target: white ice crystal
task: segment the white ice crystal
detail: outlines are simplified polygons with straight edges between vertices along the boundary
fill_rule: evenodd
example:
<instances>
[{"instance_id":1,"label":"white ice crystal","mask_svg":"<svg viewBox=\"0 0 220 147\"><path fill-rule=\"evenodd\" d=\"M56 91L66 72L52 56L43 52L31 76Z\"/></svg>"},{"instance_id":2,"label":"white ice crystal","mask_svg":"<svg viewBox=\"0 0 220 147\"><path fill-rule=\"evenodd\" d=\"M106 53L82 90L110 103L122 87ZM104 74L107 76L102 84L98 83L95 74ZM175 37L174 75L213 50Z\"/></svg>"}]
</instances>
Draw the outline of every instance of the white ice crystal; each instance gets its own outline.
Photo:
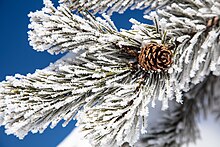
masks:
<instances>
[{"instance_id":1,"label":"white ice crystal","mask_svg":"<svg viewBox=\"0 0 220 147\"><path fill-rule=\"evenodd\" d=\"M67 125L73 118L77 118L79 127L93 146L120 146L127 143L133 147L143 135L148 134L148 116L150 116L149 107L155 107L158 99L162 104L161 109L166 111L169 107L169 102L173 100L177 102L176 113L171 113L175 126L161 127L157 130L168 132L172 130L171 134L179 132L184 134L183 128L184 124L180 110L185 109L185 93L190 92L194 88L198 90L197 85L203 83L208 76L220 74L220 63L219 38L220 32L217 20L220 15L220 4L218 0L207 0L203 1L197 0L178 1L144 0L118 0L106 1L96 0L60 0L60 4L56 9L50 0L44 0L45 7L38 11L30 13L29 38L30 44L37 51L47 51L52 54L69 52L67 55L45 69L36 71L35 73L24 76L18 74L13 77L7 77L6 81L0 82L0 125L5 125L7 134L14 134L22 139L29 132L43 132L48 126L55 127L60 120L65 119L63 126ZM144 71L139 64L139 58L129 54L130 49L140 54L142 48L151 43L162 44L173 47L169 48L172 53L172 63L169 68L163 71ZM109 15L103 14L102 17L95 17L92 13L107 11L111 15L115 11L122 13L128 8L155 10L144 17L154 21L154 25L143 24L133 18L129 19L132 24L131 30L117 29ZM166 136L153 140L151 144L162 144L166 142ZM186 137L181 140L181 134L176 138L172 138L168 141L180 144L182 140L190 139ZM75 14L77 8L80 15Z\"/></svg>"}]
</instances>

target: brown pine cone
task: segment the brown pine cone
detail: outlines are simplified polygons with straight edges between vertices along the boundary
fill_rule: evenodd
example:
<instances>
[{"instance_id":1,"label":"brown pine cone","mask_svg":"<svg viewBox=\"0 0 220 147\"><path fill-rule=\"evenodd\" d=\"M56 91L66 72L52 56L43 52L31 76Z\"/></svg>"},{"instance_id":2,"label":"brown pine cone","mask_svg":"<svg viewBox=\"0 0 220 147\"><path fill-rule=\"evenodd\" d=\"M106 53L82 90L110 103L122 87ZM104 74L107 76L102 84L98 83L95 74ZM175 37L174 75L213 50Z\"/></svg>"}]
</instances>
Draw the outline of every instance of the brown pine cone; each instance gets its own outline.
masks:
<instances>
[{"instance_id":1,"label":"brown pine cone","mask_svg":"<svg viewBox=\"0 0 220 147\"><path fill-rule=\"evenodd\" d=\"M166 69L169 68L172 63L172 51L170 50L168 46L161 44L154 43L150 43L143 47L142 46L141 52L138 57L138 62L139 64L144 70L149 71L149 70L154 71L161 71Z\"/></svg>"}]
</instances>

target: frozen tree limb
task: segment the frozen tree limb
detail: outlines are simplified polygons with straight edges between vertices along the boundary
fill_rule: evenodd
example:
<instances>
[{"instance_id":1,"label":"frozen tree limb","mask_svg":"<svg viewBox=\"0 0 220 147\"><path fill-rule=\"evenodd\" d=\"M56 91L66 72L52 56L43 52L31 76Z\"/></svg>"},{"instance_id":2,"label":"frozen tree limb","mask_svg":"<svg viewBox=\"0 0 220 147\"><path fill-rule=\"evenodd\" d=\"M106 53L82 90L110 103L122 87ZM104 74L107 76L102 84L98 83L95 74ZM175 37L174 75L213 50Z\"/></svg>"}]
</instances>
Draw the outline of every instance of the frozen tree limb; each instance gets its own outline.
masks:
<instances>
[{"instance_id":1,"label":"frozen tree limb","mask_svg":"<svg viewBox=\"0 0 220 147\"><path fill-rule=\"evenodd\" d=\"M51 3L45 3L45 7L41 11L37 11L33 13L31 12L29 15L31 23L28 28L32 29L28 32L29 36L30 46L31 44L36 51L41 51L48 50L48 52L52 54L57 53L73 50L74 52L78 52L78 50L85 49L94 45L100 44L111 44L111 41L106 38L111 38L117 40L122 39L113 34L116 32L116 28L113 23L109 24L104 20L100 18L95 18L85 12L81 13L86 16L83 18L77 15L72 13L68 8L62 5L56 9ZM105 38L105 40L100 38Z\"/></svg>"},{"instance_id":2,"label":"frozen tree limb","mask_svg":"<svg viewBox=\"0 0 220 147\"><path fill-rule=\"evenodd\" d=\"M108 66L108 61L99 60L92 55L86 58L82 57L73 58L70 54L68 58L64 58L45 69L36 71L34 74L30 74L26 76L18 75L18 74L13 77L8 77L7 80L1 83L0 96L1 103L0 110L0 124L5 126L7 134L14 134L20 138L23 138L30 131L36 133L37 131L42 132L49 125L53 128L62 119L66 120L63 125L65 126L76 114L79 109L86 104L88 107L98 103L99 98L110 91L114 91L116 89L110 85L103 86L105 83L104 77L110 80L118 81L114 78L116 74L123 75L129 75L129 70L122 62L120 67L120 62L115 62ZM111 55L111 51L109 49L107 57ZM105 62L108 68L104 68ZM113 70L117 64L117 70ZM95 53L94 56L99 55Z\"/></svg>"},{"instance_id":3,"label":"frozen tree limb","mask_svg":"<svg viewBox=\"0 0 220 147\"><path fill-rule=\"evenodd\" d=\"M183 105L181 104L175 104L171 106L174 108L168 108L170 109L159 113L162 114L162 120L158 119L158 115L154 114L155 115L153 119L159 120L159 122L154 122L153 126L148 126L149 130L147 134L141 136L141 140L140 140L133 146L137 146L162 147L173 147L180 146L184 144L188 144L190 142L196 142L196 140L199 136L199 131L196 123L201 114L206 115L210 111L217 108L219 110L218 106L219 106L215 99L219 99L219 94L218 90L220 81L219 82L219 77L210 76L203 82L197 85L192 89L188 92L184 94L186 100ZM77 146L82 146L86 142L85 138L81 138L77 145L67 141L72 141L71 137L66 139L61 145ZM71 133L72 137L77 135L83 137L78 127L75 132L75 130ZM212 106L215 105L215 107Z\"/></svg>"},{"instance_id":4,"label":"frozen tree limb","mask_svg":"<svg viewBox=\"0 0 220 147\"><path fill-rule=\"evenodd\" d=\"M216 102L215 98L220 98L217 91L213 92L213 88L219 88L219 77L214 76L210 76L202 82L193 87L190 91L184 94L185 100L183 104L178 104L171 110L165 113L165 114L155 127L151 127L148 133L142 136L142 138L138 144L141 146L158 147L173 147L180 146L184 144L188 144L190 142L196 142L196 140L199 136L199 131L196 122L201 114L205 116L210 111L212 111L213 105L219 106Z\"/></svg>"},{"instance_id":5,"label":"frozen tree limb","mask_svg":"<svg viewBox=\"0 0 220 147\"><path fill-rule=\"evenodd\" d=\"M110 1L79 1L67 1L63 0L58 8L54 7L50 0L44 0L45 6L42 10L29 14L31 22L29 36L30 44L38 51L46 50L51 53L70 52L78 53L75 59L70 53L69 58L64 58L47 68L26 76L18 75L8 78L0 84L0 108L0 125L5 125L7 134L14 134L22 139L29 131L35 132L42 131L49 125L53 127L62 119L66 120L65 125L76 116L79 126L87 138L89 138L94 146L120 146L127 142L134 146L141 136L146 133L147 127L148 108L150 104L154 107L156 99L161 101L163 110L168 109L168 101L174 99L179 103L177 109L171 114L173 121L168 117L162 122L161 127L148 134L153 141L146 143L152 145L177 144L176 135L184 136L187 132L178 125L194 125L194 117L200 107L192 107L204 103L204 99L195 104L197 95L203 96L207 93L198 93L206 78L210 75L220 76L220 59L219 28L220 4L217 0L195 1L191 0L157 1L123 1L125 7L118 7L123 2ZM155 26L140 23L134 19L129 19L133 25L131 30L117 30L109 16L103 15L104 19L95 17L83 8L93 9L96 13L112 6L109 10L123 11L128 7L155 6L159 6L163 3L167 5L144 17L155 21ZM79 8L81 16L71 13L71 8ZM161 62L167 60L170 65L165 68L157 68L165 66ZM194 140L196 128L190 134ZM186 92L195 97L189 99ZM193 111L192 115L186 116L188 111ZM155 141L160 135L161 141ZM103 7L97 7L101 2ZM164 52L170 55L165 57ZM187 137L185 142L191 140ZM166 139L171 136L171 141ZM172 127L168 130L163 128ZM162 60L157 59L159 55Z\"/></svg>"},{"instance_id":6,"label":"frozen tree limb","mask_svg":"<svg viewBox=\"0 0 220 147\"><path fill-rule=\"evenodd\" d=\"M102 13L107 11L109 13L107 14L112 14L114 12L122 13L127 9L129 8L134 9L142 9L147 8L148 10L148 11L159 7L164 5L168 3L170 1L168 0L91 0L61 0L58 2L63 3L68 6L71 10L74 10L81 7L86 9L93 10L93 13L98 13L96 12Z\"/></svg>"}]
</instances>

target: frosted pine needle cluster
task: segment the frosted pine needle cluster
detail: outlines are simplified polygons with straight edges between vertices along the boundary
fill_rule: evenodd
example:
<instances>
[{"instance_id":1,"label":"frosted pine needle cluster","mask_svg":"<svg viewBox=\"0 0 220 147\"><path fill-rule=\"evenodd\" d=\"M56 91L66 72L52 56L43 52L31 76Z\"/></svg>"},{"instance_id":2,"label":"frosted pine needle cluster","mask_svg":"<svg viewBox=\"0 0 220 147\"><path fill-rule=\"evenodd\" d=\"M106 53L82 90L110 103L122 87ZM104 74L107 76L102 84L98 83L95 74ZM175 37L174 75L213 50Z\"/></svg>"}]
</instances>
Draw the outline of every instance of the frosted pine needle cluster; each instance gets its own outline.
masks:
<instances>
[{"instance_id":1,"label":"frosted pine needle cluster","mask_svg":"<svg viewBox=\"0 0 220 147\"><path fill-rule=\"evenodd\" d=\"M121 146L127 144L131 146L145 145L152 146L181 145L195 140L198 136L198 132L195 121L198 110L211 108L219 116L220 112L218 107L219 101L219 94L199 93L203 88L218 87L220 71L220 49L219 39L220 29L219 25L220 15L220 0L185 0L181 1L139 0L120 0L116 1L100 0L89 1L85 0L59 0L60 4L56 9L50 0L44 0L45 5L42 10L30 13L29 38L30 44L36 51L47 51L51 54L69 52L63 58L46 68L25 76L17 74L0 83L0 124L5 126L7 134L13 134L21 139L30 132L43 132L48 126L55 127L60 120L64 119L63 127L74 118L78 120L77 124L86 138L88 138L93 146ZM133 18L129 19L132 24L131 30L117 29L110 17L113 12L123 13L127 8L136 9L143 9L146 14L145 18L154 21L154 25L143 24ZM165 114L158 124L158 128L148 128L149 107L155 107L157 99L162 102L162 110L169 110L169 101L175 101L170 117ZM206 104L205 95L209 95L208 100L216 104L199 107ZM102 13L102 17L95 17L96 12ZM191 132L189 128L194 128Z\"/></svg>"}]
</instances>

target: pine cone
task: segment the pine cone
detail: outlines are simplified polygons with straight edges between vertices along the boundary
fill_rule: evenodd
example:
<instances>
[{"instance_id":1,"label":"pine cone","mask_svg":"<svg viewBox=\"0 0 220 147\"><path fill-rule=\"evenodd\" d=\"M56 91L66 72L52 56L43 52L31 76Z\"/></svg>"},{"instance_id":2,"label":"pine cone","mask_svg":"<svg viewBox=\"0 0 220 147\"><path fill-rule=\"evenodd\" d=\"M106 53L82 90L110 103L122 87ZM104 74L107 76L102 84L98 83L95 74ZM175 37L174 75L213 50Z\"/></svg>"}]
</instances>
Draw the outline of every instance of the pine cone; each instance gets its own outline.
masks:
<instances>
[{"instance_id":1,"label":"pine cone","mask_svg":"<svg viewBox=\"0 0 220 147\"><path fill-rule=\"evenodd\" d=\"M161 44L162 45L155 43L151 43L147 45L143 47L142 46L141 52L138 57L138 62L141 67L145 70L148 71L148 70L155 71L159 71L167 69L172 63L172 52L168 46Z\"/></svg>"}]
</instances>

